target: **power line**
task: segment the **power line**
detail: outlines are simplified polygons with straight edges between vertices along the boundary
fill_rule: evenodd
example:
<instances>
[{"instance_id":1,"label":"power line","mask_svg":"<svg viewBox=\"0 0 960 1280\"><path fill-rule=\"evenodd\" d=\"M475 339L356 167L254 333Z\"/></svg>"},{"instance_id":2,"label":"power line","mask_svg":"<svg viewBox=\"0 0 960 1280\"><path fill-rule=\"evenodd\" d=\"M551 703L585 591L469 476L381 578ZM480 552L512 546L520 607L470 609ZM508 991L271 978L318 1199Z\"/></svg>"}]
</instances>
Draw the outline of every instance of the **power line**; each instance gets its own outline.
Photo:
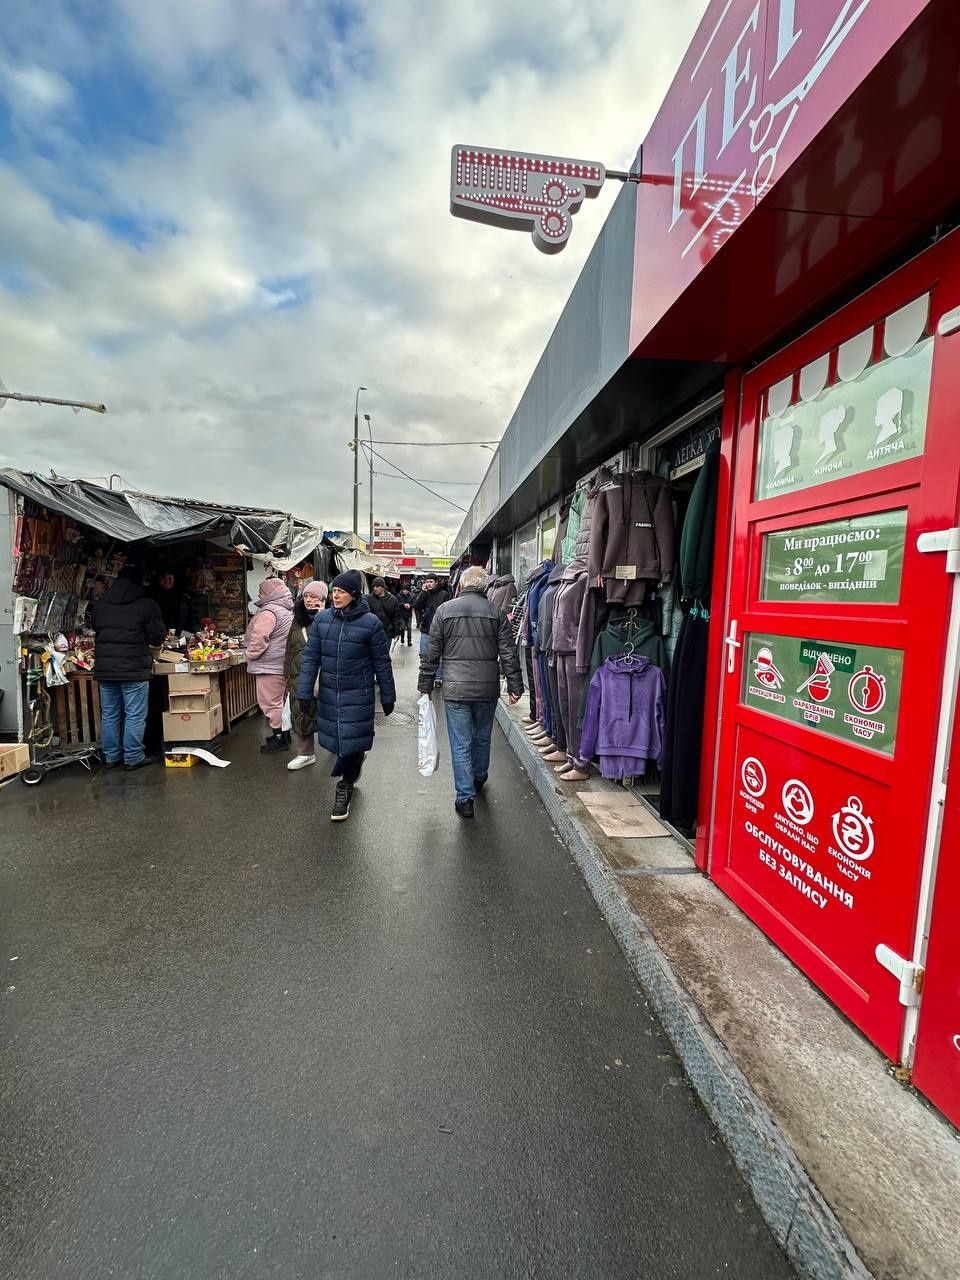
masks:
<instances>
[{"instance_id":1,"label":"power line","mask_svg":"<svg viewBox=\"0 0 960 1280\"><path fill-rule=\"evenodd\" d=\"M403 469L370 447L367 441L359 441L365 452L368 448L380 461L394 468L402 477L424 489L435 497L465 514L467 510L458 504L438 493L427 485L406 473Z\"/></svg>"},{"instance_id":2,"label":"power line","mask_svg":"<svg viewBox=\"0 0 960 1280\"><path fill-rule=\"evenodd\" d=\"M500 441L496 440L478 441L435 441L383 440L373 440L373 444L412 447L455 447L475 445L487 447L499 445Z\"/></svg>"},{"instance_id":3,"label":"power line","mask_svg":"<svg viewBox=\"0 0 960 1280\"><path fill-rule=\"evenodd\" d=\"M448 486L460 486L476 488L478 483L474 481L454 481L430 480L434 484ZM374 476L378 478L398 478L395 473L384 473L373 471ZM423 483L419 479L416 483Z\"/></svg>"}]
</instances>

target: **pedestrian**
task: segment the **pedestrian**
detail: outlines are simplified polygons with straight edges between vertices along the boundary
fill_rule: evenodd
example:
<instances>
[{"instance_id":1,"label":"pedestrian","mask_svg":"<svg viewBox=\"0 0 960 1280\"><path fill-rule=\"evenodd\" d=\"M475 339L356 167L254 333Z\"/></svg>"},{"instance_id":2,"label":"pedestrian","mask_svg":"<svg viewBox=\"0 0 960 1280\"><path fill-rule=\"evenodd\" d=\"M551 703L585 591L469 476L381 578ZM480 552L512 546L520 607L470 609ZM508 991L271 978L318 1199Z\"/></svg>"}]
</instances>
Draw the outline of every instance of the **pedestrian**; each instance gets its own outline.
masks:
<instances>
[{"instance_id":1,"label":"pedestrian","mask_svg":"<svg viewBox=\"0 0 960 1280\"><path fill-rule=\"evenodd\" d=\"M185 620L183 607L184 603L183 591L178 587L173 570L164 566L157 575L150 595L159 605L167 630L179 632L183 629Z\"/></svg>"},{"instance_id":2,"label":"pedestrian","mask_svg":"<svg viewBox=\"0 0 960 1280\"><path fill-rule=\"evenodd\" d=\"M424 580L422 590L415 603L420 629L419 654L422 660L426 653L429 634L432 620L438 608L452 598L448 590L440 584L435 575L428 575ZM436 684L442 683L443 669L441 663L436 670Z\"/></svg>"},{"instance_id":3,"label":"pedestrian","mask_svg":"<svg viewBox=\"0 0 960 1280\"><path fill-rule=\"evenodd\" d=\"M401 621L402 625L401 636L401 646L405 643L408 647L412 647L412 625L414 614L414 598L409 586L403 585L397 594L397 598L401 611Z\"/></svg>"},{"instance_id":4,"label":"pedestrian","mask_svg":"<svg viewBox=\"0 0 960 1280\"><path fill-rule=\"evenodd\" d=\"M325 582L310 579L303 583L294 607L292 624L287 638L284 662L284 672L287 694L291 701L292 732L296 754L287 764L287 770L297 771L316 763L315 740L317 729L316 698L311 698L311 709L304 709L297 695L297 687L309 631L318 613L324 610L328 595L328 588Z\"/></svg>"},{"instance_id":5,"label":"pedestrian","mask_svg":"<svg viewBox=\"0 0 960 1280\"><path fill-rule=\"evenodd\" d=\"M396 597L387 590L384 578L378 577L373 580L371 593L366 597L371 613L380 621L390 643L400 636L402 627L401 616L402 612Z\"/></svg>"},{"instance_id":6,"label":"pedestrian","mask_svg":"<svg viewBox=\"0 0 960 1280\"><path fill-rule=\"evenodd\" d=\"M158 762L160 757L146 754L144 744L152 663L150 648L162 645L166 629L160 606L144 592L142 567L132 562L122 568L116 580L92 606L92 624L96 639L93 677L98 682L101 708L101 742L106 768L116 768L122 763L128 771Z\"/></svg>"},{"instance_id":7,"label":"pedestrian","mask_svg":"<svg viewBox=\"0 0 960 1280\"><path fill-rule=\"evenodd\" d=\"M517 703L523 691L519 659L509 619L485 596L487 575L484 569L474 566L462 573L458 598L443 603L432 616L426 654L421 658L419 692L430 695L441 660L444 665L443 697L456 791L455 811L463 818L474 817L474 797L483 790L488 776L492 730L500 691L501 669L506 679L510 704Z\"/></svg>"},{"instance_id":8,"label":"pedestrian","mask_svg":"<svg viewBox=\"0 0 960 1280\"><path fill-rule=\"evenodd\" d=\"M287 639L293 623L293 597L285 583L280 578L267 578L260 584L256 611L247 627L244 639L248 672L255 676L257 702L266 720L270 734L260 748L261 753L270 753L289 749L291 732L282 728L283 708L286 695L286 682L284 676L284 663Z\"/></svg>"},{"instance_id":9,"label":"pedestrian","mask_svg":"<svg viewBox=\"0 0 960 1280\"><path fill-rule=\"evenodd\" d=\"M331 775L339 779L330 820L339 822L348 819L353 790L360 776L365 754L373 746L375 713L375 681L379 686L381 703L385 717L393 713L396 695L387 635L364 597L362 576L353 569L337 576L330 587L334 608L318 613L309 633L302 659L297 692L302 713L310 713L315 683L319 677L316 711L319 744L336 756Z\"/></svg>"}]
</instances>

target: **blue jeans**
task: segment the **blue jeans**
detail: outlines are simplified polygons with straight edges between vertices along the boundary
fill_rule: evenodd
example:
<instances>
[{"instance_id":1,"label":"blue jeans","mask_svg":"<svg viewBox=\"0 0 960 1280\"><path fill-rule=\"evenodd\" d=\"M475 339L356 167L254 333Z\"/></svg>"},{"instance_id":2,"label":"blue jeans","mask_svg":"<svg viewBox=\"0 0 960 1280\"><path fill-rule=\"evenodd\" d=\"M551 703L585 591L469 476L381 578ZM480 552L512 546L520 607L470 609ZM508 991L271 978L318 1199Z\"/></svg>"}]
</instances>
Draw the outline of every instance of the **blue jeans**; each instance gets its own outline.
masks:
<instances>
[{"instance_id":1,"label":"blue jeans","mask_svg":"<svg viewBox=\"0 0 960 1280\"><path fill-rule=\"evenodd\" d=\"M426 652L429 641L429 634L421 632L419 643L419 654L422 659ZM438 666L435 676L435 680L442 680L442 659Z\"/></svg>"},{"instance_id":2,"label":"blue jeans","mask_svg":"<svg viewBox=\"0 0 960 1280\"><path fill-rule=\"evenodd\" d=\"M128 765L137 764L145 758L144 735L147 717L149 681L102 681L99 685L101 709L101 733L103 754L108 762L119 762L122 753L124 763ZM123 722L121 749L121 718Z\"/></svg>"},{"instance_id":3,"label":"blue jeans","mask_svg":"<svg viewBox=\"0 0 960 1280\"><path fill-rule=\"evenodd\" d=\"M492 730L496 712L497 700L471 702L448 701L444 703L451 759L458 803L475 798L475 782L486 781L489 769Z\"/></svg>"}]
</instances>

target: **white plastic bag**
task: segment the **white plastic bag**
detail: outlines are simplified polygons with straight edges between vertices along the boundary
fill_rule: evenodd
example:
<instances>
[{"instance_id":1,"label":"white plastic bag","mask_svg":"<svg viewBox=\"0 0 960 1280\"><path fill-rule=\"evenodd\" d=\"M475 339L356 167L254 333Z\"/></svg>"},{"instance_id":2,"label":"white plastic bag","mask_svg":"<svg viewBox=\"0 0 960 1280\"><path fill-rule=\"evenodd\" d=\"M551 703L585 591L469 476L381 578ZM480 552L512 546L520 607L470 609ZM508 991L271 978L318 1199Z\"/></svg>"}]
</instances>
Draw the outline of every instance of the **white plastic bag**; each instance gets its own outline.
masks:
<instances>
[{"instance_id":1,"label":"white plastic bag","mask_svg":"<svg viewBox=\"0 0 960 1280\"><path fill-rule=\"evenodd\" d=\"M281 726L281 731L292 731L292 721L290 699L288 694L285 699L282 711Z\"/></svg>"},{"instance_id":2,"label":"white plastic bag","mask_svg":"<svg viewBox=\"0 0 960 1280\"><path fill-rule=\"evenodd\" d=\"M438 768L439 760L439 744L435 709L430 695L422 694L418 700L418 769L421 776L426 777L432 776Z\"/></svg>"}]
</instances>

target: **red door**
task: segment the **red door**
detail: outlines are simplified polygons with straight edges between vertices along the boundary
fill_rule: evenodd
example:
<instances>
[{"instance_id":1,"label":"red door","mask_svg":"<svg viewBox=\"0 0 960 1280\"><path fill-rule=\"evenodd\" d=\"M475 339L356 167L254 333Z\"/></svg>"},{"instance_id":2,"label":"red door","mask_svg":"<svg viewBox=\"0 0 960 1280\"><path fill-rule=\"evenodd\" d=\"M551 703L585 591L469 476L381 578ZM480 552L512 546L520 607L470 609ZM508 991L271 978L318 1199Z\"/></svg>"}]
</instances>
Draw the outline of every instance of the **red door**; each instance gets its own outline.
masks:
<instances>
[{"instance_id":1,"label":"red door","mask_svg":"<svg viewBox=\"0 0 960 1280\"><path fill-rule=\"evenodd\" d=\"M877 960L878 945L907 960L914 954L952 583L942 557L920 553L917 535L954 525L960 473L960 361L936 330L941 315L960 302L958 247L946 240L744 378L735 483L733 545L712 868L716 881L890 1058L899 1058L904 1021L899 982Z\"/></svg>"}]
</instances>

